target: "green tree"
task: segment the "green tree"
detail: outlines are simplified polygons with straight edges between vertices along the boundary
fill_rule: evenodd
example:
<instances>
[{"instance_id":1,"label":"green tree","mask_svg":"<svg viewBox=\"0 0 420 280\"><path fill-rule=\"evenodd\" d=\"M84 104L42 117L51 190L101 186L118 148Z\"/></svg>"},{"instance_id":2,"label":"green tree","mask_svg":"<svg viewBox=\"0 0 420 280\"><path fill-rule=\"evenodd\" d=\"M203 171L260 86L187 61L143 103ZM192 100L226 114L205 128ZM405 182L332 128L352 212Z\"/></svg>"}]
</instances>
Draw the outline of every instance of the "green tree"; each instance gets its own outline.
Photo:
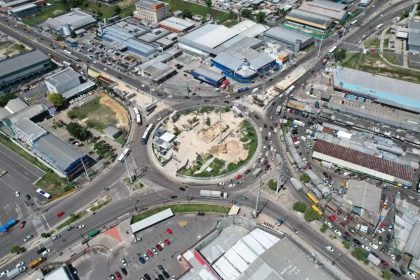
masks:
<instances>
[{"instance_id":1,"label":"green tree","mask_svg":"<svg viewBox=\"0 0 420 280\"><path fill-rule=\"evenodd\" d=\"M276 191L277 189L277 181L273 179L270 179L267 183L267 185L271 190Z\"/></svg>"},{"instance_id":2,"label":"green tree","mask_svg":"<svg viewBox=\"0 0 420 280\"><path fill-rule=\"evenodd\" d=\"M121 9L119 5L115 5L113 9L115 15L117 15L121 13Z\"/></svg>"},{"instance_id":3,"label":"green tree","mask_svg":"<svg viewBox=\"0 0 420 280\"><path fill-rule=\"evenodd\" d=\"M264 12L261 12L257 13L256 17L256 21L261 23L265 22L266 14Z\"/></svg>"},{"instance_id":4,"label":"green tree","mask_svg":"<svg viewBox=\"0 0 420 280\"><path fill-rule=\"evenodd\" d=\"M355 248L352 252L352 256L361 261L364 261L367 257L367 252L363 249L359 247L357 248Z\"/></svg>"},{"instance_id":5,"label":"green tree","mask_svg":"<svg viewBox=\"0 0 420 280\"><path fill-rule=\"evenodd\" d=\"M381 277L386 280L390 280L392 279L392 275L390 271L388 270L383 270L381 273Z\"/></svg>"},{"instance_id":6,"label":"green tree","mask_svg":"<svg viewBox=\"0 0 420 280\"><path fill-rule=\"evenodd\" d=\"M350 249L350 242L349 242L345 240L342 241L343 246L347 249Z\"/></svg>"},{"instance_id":7,"label":"green tree","mask_svg":"<svg viewBox=\"0 0 420 280\"><path fill-rule=\"evenodd\" d=\"M341 48L337 50L336 51L334 55L337 62L339 62L343 61L346 57L347 51L344 49Z\"/></svg>"},{"instance_id":8,"label":"green tree","mask_svg":"<svg viewBox=\"0 0 420 280\"><path fill-rule=\"evenodd\" d=\"M182 17L185 18L192 18L193 16L192 12L190 11L192 10L186 9L188 10L183 10L182 13Z\"/></svg>"},{"instance_id":9,"label":"green tree","mask_svg":"<svg viewBox=\"0 0 420 280\"><path fill-rule=\"evenodd\" d=\"M17 246L19 245L14 245L11 249L11 253L14 254L20 254L26 251L27 250L23 247Z\"/></svg>"},{"instance_id":10,"label":"green tree","mask_svg":"<svg viewBox=\"0 0 420 280\"><path fill-rule=\"evenodd\" d=\"M1 95L0 96L0 107L5 107L7 105L8 101L16 98L16 95L13 93L6 93Z\"/></svg>"},{"instance_id":11,"label":"green tree","mask_svg":"<svg viewBox=\"0 0 420 280\"><path fill-rule=\"evenodd\" d=\"M306 204L302 202L298 201L294 203L293 208L296 211L303 213L305 213L305 212L307 209Z\"/></svg>"},{"instance_id":12,"label":"green tree","mask_svg":"<svg viewBox=\"0 0 420 280\"><path fill-rule=\"evenodd\" d=\"M65 104L66 100L65 99L61 94L55 93L49 93L48 96L48 100L56 107L61 107Z\"/></svg>"},{"instance_id":13,"label":"green tree","mask_svg":"<svg viewBox=\"0 0 420 280\"><path fill-rule=\"evenodd\" d=\"M324 233L328 230L328 226L326 224L322 224L321 228L320 229L321 232Z\"/></svg>"},{"instance_id":14,"label":"green tree","mask_svg":"<svg viewBox=\"0 0 420 280\"><path fill-rule=\"evenodd\" d=\"M63 41L64 39L64 38L61 34L57 34L59 35L56 35L55 39L57 40L55 41Z\"/></svg>"},{"instance_id":15,"label":"green tree","mask_svg":"<svg viewBox=\"0 0 420 280\"><path fill-rule=\"evenodd\" d=\"M311 180L309 176L310 175L308 175L305 173L303 173L300 177L300 181L304 183L309 183Z\"/></svg>"},{"instance_id":16,"label":"green tree","mask_svg":"<svg viewBox=\"0 0 420 280\"><path fill-rule=\"evenodd\" d=\"M305 212L305 213L304 217L307 222L311 222L315 220L319 219L320 216L319 215L316 211L311 208L308 208Z\"/></svg>"},{"instance_id":17,"label":"green tree","mask_svg":"<svg viewBox=\"0 0 420 280\"><path fill-rule=\"evenodd\" d=\"M41 237L44 238L49 238L51 235L51 233L47 232L43 232L42 234L41 232Z\"/></svg>"},{"instance_id":18,"label":"green tree","mask_svg":"<svg viewBox=\"0 0 420 280\"><path fill-rule=\"evenodd\" d=\"M243 9L241 12L241 16L246 18L250 18L250 20L253 16L252 15L252 10L248 9Z\"/></svg>"},{"instance_id":19,"label":"green tree","mask_svg":"<svg viewBox=\"0 0 420 280\"><path fill-rule=\"evenodd\" d=\"M208 9L210 10L212 6L212 0L205 0L205 3Z\"/></svg>"},{"instance_id":20,"label":"green tree","mask_svg":"<svg viewBox=\"0 0 420 280\"><path fill-rule=\"evenodd\" d=\"M79 124L74 122L70 122L66 127L67 131L74 137L82 141L89 139L91 136L91 132L85 127Z\"/></svg>"}]
</instances>

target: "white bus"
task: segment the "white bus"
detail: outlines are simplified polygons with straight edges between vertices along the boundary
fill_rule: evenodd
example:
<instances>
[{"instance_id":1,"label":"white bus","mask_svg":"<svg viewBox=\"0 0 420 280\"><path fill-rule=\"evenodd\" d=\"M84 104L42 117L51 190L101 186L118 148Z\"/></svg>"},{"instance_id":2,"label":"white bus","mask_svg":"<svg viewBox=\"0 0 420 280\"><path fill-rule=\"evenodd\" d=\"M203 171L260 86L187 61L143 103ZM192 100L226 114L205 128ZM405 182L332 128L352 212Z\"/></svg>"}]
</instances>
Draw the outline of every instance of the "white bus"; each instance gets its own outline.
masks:
<instances>
[{"instance_id":1,"label":"white bus","mask_svg":"<svg viewBox=\"0 0 420 280\"><path fill-rule=\"evenodd\" d=\"M141 144L146 145L151 133L154 127L154 125L153 124L149 124L146 128L146 129L143 135L141 140Z\"/></svg>"},{"instance_id":2,"label":"white bus","mask_svg":"<svg viewBox=\"0 0 420 280\"><path fill-rule=\"evenodd\" d=\"M285 93L286 95L289 94L294 90L295 86L293 85L291 86L287 89Z\"/></svg>"},{"instance_id":3,"label":"white bus","mask_svg":"<svg viewBox=\"0 0 420 280\"><path fill-rule=\"evenodd\" d=\"M328 52L328 54L333 54L337 48L337 46L333 46Z\"/></svg>"},{"instance_id":4,"label":"white bus","mask_svg":"<svg viewBox=\"0 0 420 280\"><path fill-rule=\"evenodd\" d=\"M385 24L380 23L382 24L377 25L375 29L378 30Z\"/></svg>"},{"instance_id":5,"label":"white bus","mask_svg":"<svg viewBox=\"0 0 420 280\"><path fill-rule=\"evenodd\" d=\"M355 21L354 19L351 23L350 21L350 25L353 25L357 23L358 22L357 18Z\"/></svg>"},{"instance_id":6,"label":"white bus","mask_svg":"<svg viewBox=\"0 0 420 280\"><path fill-rule=\"evenodd\" d=\"M117 160L121 162L125 160L125 159L128 155L130 151L130 149L129 148L125 148L122 153L118 158Z\"/></svg>"},{"instance_id":7,"label":"white bus","mask_svg":"<svg viewBox=\"0 0 420 280\"><path fill-rule=\"evenodd\" d=\"M133 110L136 116L136 122L139 126L140 125L142 124L142 120L141 115L137 107L134 107Z\"/></svg>"}]
</instances>

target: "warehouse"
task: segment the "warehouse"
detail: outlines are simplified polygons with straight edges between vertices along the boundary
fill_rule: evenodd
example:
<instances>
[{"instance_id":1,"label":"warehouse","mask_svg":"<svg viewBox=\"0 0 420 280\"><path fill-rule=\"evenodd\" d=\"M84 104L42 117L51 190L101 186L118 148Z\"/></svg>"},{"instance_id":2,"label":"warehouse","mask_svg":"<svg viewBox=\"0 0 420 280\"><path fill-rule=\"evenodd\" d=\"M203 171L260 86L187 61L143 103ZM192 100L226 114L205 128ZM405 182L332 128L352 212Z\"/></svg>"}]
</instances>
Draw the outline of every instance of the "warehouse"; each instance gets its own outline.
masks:
<instances>
[{"instance_id":1,"label":"warehouse","mask_svg":"<svg viewBox=\"0 0 420 280\"><path fill-rule=\"evenodd\" d=\"M0 1L0 11L5 12L7 12L12 9L20 6L34 2L41 2L43 1L27 0L11 0L13 1L8 0L6 1Z\"/></svg>"},{"instance_id":2,"label":"warehouse","mask_svg":"<svg viewBox=\"0 0 420 280\"><path fill-rule=\"evenodd\" d=\"M365 153L339 145L327 142L323 140L316 140L313 151L312 157L315 159L321 160L332 163L343 168L377 178L380 180L402 185L411 186L414 181L414 169L408 166L404 165L380 158L370 154Z\"/></svg>"},{"instance_id":3,"label":"warehouse","mask_svg":"<svg viewBox=\"0 0 420 280\"><path fill-rule=\"evenodd\" d=\"M42 6L33 3L29 3L21 6L16 7L10 10L10 14L14 16L19 19L22 18L30 16L39 12L40 11Z\"/></svg>"},{"instance_id":4,"label":"warehouse","mask_svg":"<svg viewBox=\"0 0 420 280\"><path fill-rule=\"evenodd\" d=\"M196 22L187 19L183 19L175 17L171 17L159 22L159 26L168 30L172 32L180 33L181 32L185 32L193 28L196 24Z\"/></svg>"},{"instance_id":5,"label":"warehouse","mask_svg":"<svg viewBox=\"0 0 420 280\"><path fill-rule=\"evenodd\" d=\"M264 25L255 22L247 19L242 21L231 27L231 29L240 32L239 34L248 37L256 37L268 30L268 27Z\"/></svg>"},{"instance_id":6,"label":"warehouse","mask_svg":"<svg viewBox=\"0 0 420 280\"><path fill-rule=\"evenodd\" d=\"M221 25L210 24L206 24L194 30L183 36L178 39L179 47L187 52L189 52L202 57L206 57L210 55L217 55L219 51L215 50L218 46L238 35L240 33L236 30L233 30Z\"/></svg>"},{"instance_id":7,"label":"warehouse","mask_svg":"<svg viewBox=\"0 0 420 280\"><path fill-rule=\"evenodd\" d=\"M223 82L226 78L226 76L217 72L214 71L206 68L201 67L197 69L192 71L192 76L197 79L205 82L215 87L220 87Z\"/></svg>"},{"instance_id":8,"label":"warehouse","mask_svg":"<svg viewBox=\"0 0 420 280\"><path fill-rule=\"evenodd\" d=\"M299 9L303 10L320 15L322 15L327 16L334 19L338 21L340 21L344 19L346 15L346 11L347 5L338 3L334 3L330 1L322 0L313 0L315 1L307 2L303 2Z\"/></svg>"},{"instance_id":9,"label":"warehouse","mask_svg":"<svg viewBox=\"0 0 420 280\"><path fill-rule=\"evenodd\" d=\"M412 51L420 52L420 22L411 21L408 25L409 30L408 37L408 48L411 52Z\"/></svg>"},{"instance_id":10,"label":"warehouse","mask_svg":"<svg viewBox=\"0 0 420 280\"><path fill-rule=\"evenodd\" d=\"M83 164L88 165L89 161L88 157L57 137L51 134L48 134L34 141L32 151L51 166L57 171L64 177L73 177L83 170Z\"/></svg>"},{"instance_id":11,"label":"warehouse","mask_svg":"<svg viewBox=\"0 0 420 280\"><path fill-rule=\"evenodd\" d=\"M291 50L295 52L299 52L310 45L314 42L313 37L310 36L303 33L292 30L287 29L283 27L273 27L264 33L264 37L267 41L281 45L286 48Z\"/></svg>"},{"instance_id":12,"label":"warehouse","mask_svg":"<svg viewBox=\"0 0 420 280\"><path fill-rule=\"evenodd\" d=\"M335 67L333 70L333 77L334 89L342 92L349 93L369 99L379 103L417 113L420 113L420 104L419 85L417 84L379 75L348 68L340 67Z\"/></svg>"},{"instance_id":13,"label":"warehouse","mask_svg":"<svg viewBox=\"0 0 420 280\"><path fill-rule=\"evenodd\" d=\"M48 72L53 69L54 65L48 56L38 50L35 50L17 55L0 61L0 92L16 84L20 83L25 80L27 80L44 73Z\"/></svg>"},{"instance_id":14,"label":"warehouse","mask_svg":"<svg viewBox=\"0 0 420 280\"><path fill-rule=\"evenodd\" d=\"M91 15L87 13L80 10L74 10L70 12L53 18L47 19L44 24L45 27L52 32L57 34L61 34L63 36L71 36L71 31L75 31L82 28L87 29L95 25L97 20Z\"/></svg>"},{"instance_id":15,"label":"warehouse","mask_svg":"<svg viewBox=\"0 0 420 280\"><path fill-rule=\"evenodd\" d=\"M290 23L295 24L299 26L307 27L319 30L325 31L331 28L331 27L333 23L333 19L329 17L323 15L319 15L314 13L299 9L293 9L286 17L287 22Z\"/></svg>"}]
</instances>

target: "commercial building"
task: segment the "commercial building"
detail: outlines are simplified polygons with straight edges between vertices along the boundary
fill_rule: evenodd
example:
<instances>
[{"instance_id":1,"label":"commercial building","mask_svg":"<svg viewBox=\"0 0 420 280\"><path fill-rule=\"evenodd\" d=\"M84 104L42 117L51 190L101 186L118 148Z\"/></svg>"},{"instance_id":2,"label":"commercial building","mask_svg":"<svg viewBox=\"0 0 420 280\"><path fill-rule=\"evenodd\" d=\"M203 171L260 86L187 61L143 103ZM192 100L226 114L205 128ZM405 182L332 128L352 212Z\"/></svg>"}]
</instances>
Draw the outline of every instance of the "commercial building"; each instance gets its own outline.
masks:
<instances>
[{"instance_id":1,"label":"commercial building","mask_svg":"<svg viewBox=\"0 0 420 280\"><path fill-rule=\"evenodd\" d=\"M142 64L137 67L138 74L145 77L149 77L154 83L158 84L163 82L167 79L175 75L177 72L175 68L165 63L171 60L175 57L181 53L171 50L158 56Z\"/></svg>"},{"instance_id":2,"label":"commercial building","mask_svg":"<svg viewBox=\"0 0 420 280\"><path fill-rule=\"evenodd\" d=\"M168 30L172 32L178 32L176 33L185 32L193 28L196 24L197 23L193 21L188 19L183 19L175 17L171 17L159 22L159 26Z\"/></svg>"},{"instance_id":3,"label":"commercial building","mask_svg":"<svg viewBox=\"0 0 420 280\"><path fill-rule=\"evenodd\" d=\"M306 33L322 34L326 34L333 24L333 19L329 17L299 9L294 9L286 15L286 22L287 26L289 26L293 28L298 29Z\"/></svg>"},{"instance_id":4,"label":"commercial building","mask_svg":"<svg viewBox=\"0 0 420 280\"><path fill-rule=\"evenodd\" d=\"M135 4L136 8L136 11L134 11L134 17L143 20L153 23L157 23L170 16L169 4L156 0L140 0Z\"/></svg>"},{"instance_id":5,"label":"commercial building","mask_svg":"<svg viewBox=\"0 0 420 280\"><path fill-rule=\"evenodd\" d=\"M3 12L7 12L13 9L14 8L28 4L33 3L44 3L47 1L25 0L11 0L13 1L7 0L3 0L5 1L0 1L0 11Z\"/></svg>"},{"instance_id":6,"label":"commercial building","mask_svg":"<svg viewBox=\"0 0 420 280\"><path fill-rule=\"evenodd\" d=\"M220 87L222 83L226 78L226 76L225 75L207 68L199 67L199 68L192 71L192 76L197 79L205 82L215 87Z\"/></svg>"},{"instance_id":7,"label":"commercial building","mask_svg":"<svg viewBox=\"0 0 420 280\"><path fill-rule=\"evenodd\" d=\"M266 231L263 227L257 226L255 222L237 215L232 215L219 222L215 229L211 232L196 245L181 256L181 261L187 263L191 268L179 279L188 280L244 279L263 279L282 280L303 279L324 280L337 279L326 270L327 265L320 265L321 261L316 254L312 256L309 251L304 250L286 235L275 231Z\"/></svg>"},{"instance_id":8,"label":"commercial building","mask_svg":"<svg viewBox=\"0 0 420 280\"><path fill-rule=\"evenodd\" d=\"M4 108L11 114L17 113L18 112L28 107L28 106L20 97L13 99L8 101L8 102Z\"/></svg>"},{"instance_id":9,"label":"commercial building","mask_svg":"<svg viewBox=\"0 0 420 280\"><path fill-rule=\"evenodd\" d=\"M339 21L343 20L346 16L346 11L347 5L345 4L335 3L330 1L324 0L316 0L308 2L303 2L299 8L299 9L307 11L313 13L326 16L334 19Z\"/></svg>"},{"instance_id":10,"label":"commercial building","mask_svg":"<svg viewBox=\"0 0 420 280\"><path fill-rule=\"evenodd\" d=\"M375 226L379 222L380 208L381 198L382 194L382 190L374 185L364 181L350 180L347 183L347 192L343 199L345 204L349 205L351 212L352 212L358 215L367 222Z\"/></svg>"},{"instance_id":11,"label":"commercial building","mask_svg":"<svg viewBox=\"0 0 420 280\"><path fill-rule=\"evenodd\" d=\"M256 37L260 35L270 28L269 27L265 25L256 23L256 22L246 19L242 21L231 27L230 29L238 31L240 35L242 35L248 37Z\"/></svg>"},{"instance_id":12,"label":"commercial building","mask_svg":"<svg viewBox=\"0 0 420 280\"><path fill-rule=\"evenodd\" d=\"M314 41L313 37L297 31L292 30L282 27L273 27L264 33L264 37L267 41L281 45L285 48L289 49L295 52L299 52L313 43Z\"/></svg>"},{"instance_id":13,"label":"commercial building","mask_svg":"<svg viewBox=\"0 0 420 280\"><path fill-rule=\"evenodd\" d=\"M57 93L63 96L66 100L71 99L89 91L95 87L95 83L93 81L84 79L81 74L68 67L50 76L45 78L45 83L50 93Z\"/></svg>"},{"instance_id":14,"label":"commercial building","mask_svg":"<svg viewBox=\"0 0 420 280\"><path fill-rule=\"evenodd\" d=\"M88 156L75 149L74 147L57 137L52 134L46 134L45 136L41 137L34 142L32 148L32 152L43 160L47 163L64 177L72 178L84 170L84 165L87 166L90 164L90 160Z\"/></svg>"},{"instance_id":15,"label":"commercial building","mask_svg":"<svg viewBox=\"0 0 420 280\"><path fill-rule=\"evenodd\" d=\"M43 6L38 4L30 3L28 4L27 4L10 9L9 13L19 19L33 15L39 12Z\"/></svg>"},{"instance_id":16,"label":"commercial building","mask_svg":"<svg viewBox=\"0 0 420 280\"><path fill-rule=\"evenodd\" d=\"M30 147L32 147L35 141L44 136L48 133L47 131L32 121L28 119L20 119L12 125L12 129L14 134L14 137L20 140Z\"/></svg>"},{"instance_id":17,"label":"commercial building","mask_svg":"<svg viewBox=\"0 0 420 280\"><path fill-rule=\"evenodd\" d=\"M415 171L412 167L377 157L376 156L336 144L330 143L326 141L318 139L314 144L312 158L332 163L343 168L367 175L378 179L396 184L400 184L408 186L411 186L415 180L414 176Z\"/></svg>"},{"instance_id":18,"label":"commercial building","mask_svg":"<svg viewBox=\"0 0 420 280\"><path fill-rule=\"evenodd\" d=\"M84 12L80 10L74 10L70 12L53 18L47 19L44 23L44 27L53 33L59 34L66 37L71 35L72 31L75 31L81 29L87 29L91 27L96 25L96 20L91 14Z\"/></svg>"},{"instance_id":19,"label":"commercial building","mask_svg":"<svg viewBox=\"0 0 420 280\"><path fill-rule=\"evenodd\" d=\"M408 48L411 52L412 51L420 52L420 22L411 21L408 25L409 32L408 33Z\"/></svg>"},{"instance_id":20,"label":"commercial building","mask_svg":"<svg viewBox=\"0 0 420 280\"><path fill-rule=\"evenodd\" d=\"M22 82L26 80L31 79L41 74L48 72L53 69L54 65L48 56L38 50L35 50L20 54L0 61L0 92L12 86Z\"/></svg>"},{"instance_id":21,"label":"commercial building","mask_svg":"<svg viewBox=\"0 0 420 280\"><path fill-rule=\"evenodd\" d=\"M45 274L44 280L74 280L79 278L77 277L78 278L74 277L74 276L67 265L64 265L54 270L46 275Z\"/></svg>"},{"instance_id":22,"label":"commercial building","mask_svg":"<svg viewBox=\"0 0 420 280\"><path fill-rule=\"evenodd\" d=\"M419 85L417 84L379 75L348 68L340 67L335 67L333 70L333 83L334 89L340 91L369 99L375 102L417 113L420 113L420 104Z\"/></svg>"}]
</instances>

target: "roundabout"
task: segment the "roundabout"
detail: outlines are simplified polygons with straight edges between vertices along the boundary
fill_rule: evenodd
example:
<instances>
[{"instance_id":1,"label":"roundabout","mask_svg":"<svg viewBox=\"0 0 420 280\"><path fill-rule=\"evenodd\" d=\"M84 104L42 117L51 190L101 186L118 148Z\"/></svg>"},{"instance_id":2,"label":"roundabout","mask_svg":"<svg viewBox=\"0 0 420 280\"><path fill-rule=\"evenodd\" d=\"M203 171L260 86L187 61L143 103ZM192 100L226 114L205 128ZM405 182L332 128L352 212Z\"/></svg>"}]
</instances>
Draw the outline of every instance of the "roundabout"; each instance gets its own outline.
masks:
<instances>
[{"instance_id":1,"label":"roundabout","mask_svg":"<svg viewBox=\"0 0 420 280\"><path fill-rule=\"evenodd\" d=\"M152 141L148 145L149 158L154 162L165 175L172 178L199 181L215 178L219 179L238 171L242 172L251 168L250 164L255 161L256 152L260 147L260 135L253 122L235 106L206 106L204 107L195 107L173 112L162 120L157 125L151 136Z\"/></svg>"}]
</instances>

